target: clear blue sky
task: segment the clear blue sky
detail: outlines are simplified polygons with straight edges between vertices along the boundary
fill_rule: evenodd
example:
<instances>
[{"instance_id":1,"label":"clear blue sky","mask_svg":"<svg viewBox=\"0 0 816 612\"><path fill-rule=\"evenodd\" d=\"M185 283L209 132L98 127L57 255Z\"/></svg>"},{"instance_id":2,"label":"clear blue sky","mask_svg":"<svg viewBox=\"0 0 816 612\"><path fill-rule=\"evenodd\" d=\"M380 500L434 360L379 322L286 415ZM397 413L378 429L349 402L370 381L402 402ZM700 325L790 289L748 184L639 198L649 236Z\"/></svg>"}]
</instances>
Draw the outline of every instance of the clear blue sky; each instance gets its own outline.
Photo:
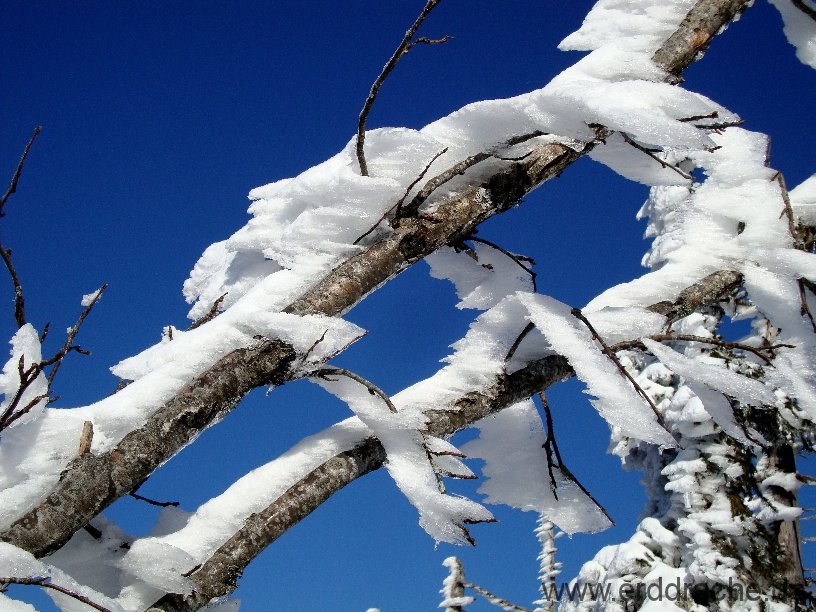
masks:
<instances>
[{"instance_id":1,"label":"clear blue sky","mask_svg":"<svg viewBox=\"0 0 816 612\"><path fill-rule=\"evenodd\" d=\"M205 246L228 236L245 222L248 189L298 173L338 152L355 132L357 115L371 83L423 3L401 0L191 2L55 1L6 5L0 42L0 182L8 179L35 124L44 128L0 227L3 243L13 248L26 293L29 316L38 328L51 320L54 340L78 315L80 297L107 281L111 286L79 338L92 357L71 356L55 383L61 406L79 405L105 396L117 384L107 367L157 341L163 325L187 326L180 286ZM274 544L245 574L239 594L247 610L361 610L374 605L387 612L429 610L437 606L445 556L460 554L470 579L526 606L536 597L534 516L496 508L500 524L475 527L476 549L435 548L417 525L416 513L380 472L351 485ZM579 56L556 51L558 41L578 26L592 2L543 0L446 0L427 21L423 34L455 36L447 45L415 48L385 84L368 124L419 127L474 100L512 96L541 86ZM643 225L633 219L647 192L586 159L535 193L518 209L484 225L481 235L538 260L539 291L580 306L606 287L642 274ZM812 118L816 73L800 65L782 36L778 13L760 2L716 41L707 58L687 72L688 85L743 115L747 127L773 136L773 162L793 186L815 171ZM175 499L190 511L248 470L276 456L306 434L346 417L349 411L307 383L294 383L265 396L259 392L150 479L140 492L156 498ZM427 267L420 263L353 310L347 317L370 331L369 335L338 360L392 393L434 372L453 341L462 336L475 313L457 311L451 286L428 278ZM637 475L621 472L616 459L605 455L607 429L572 382L550 393L560 446L568 464L619 523L603 535L560 540L566 577L603 545L628 539L643 503ZM131 532L144 534L154 513L147 505L125 499L109 512ZM13 333L10 285L0 283L7 306L2 337Z\"/></svg>"}]
</instances>

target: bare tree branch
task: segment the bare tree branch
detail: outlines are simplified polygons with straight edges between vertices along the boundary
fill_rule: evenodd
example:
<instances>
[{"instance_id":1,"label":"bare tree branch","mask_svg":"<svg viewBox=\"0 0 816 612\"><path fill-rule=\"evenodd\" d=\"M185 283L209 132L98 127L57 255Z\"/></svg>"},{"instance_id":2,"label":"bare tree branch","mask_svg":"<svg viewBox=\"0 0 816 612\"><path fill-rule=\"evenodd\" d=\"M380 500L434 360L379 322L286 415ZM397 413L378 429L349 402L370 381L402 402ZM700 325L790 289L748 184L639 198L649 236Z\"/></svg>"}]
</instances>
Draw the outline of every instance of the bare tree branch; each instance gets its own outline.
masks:
<instances>
[{"instance_id":1,"label":"bare tree branch","mask_svg":"<svg viewBox=\"0 0 816 612\"><path fill-rule=\"evenodd\" d=\"M15 307L14 314L18 329L22 327L26 324L24 295L20 280L12 261L11 257L12 253L10 249L6 248L0 243L0 255L10 275L15 295ZM11 182L5 194L0 199L0 217L5 216L4 207L12 194L16 193L17 185L23 170L24 165L33 144L39 134L40 134L42 127L38 125L34 130L32 135L25 147L11 180Z\"/></svg>"},{"instance_id":2,"label":"bare tree branch","mask_svg":"<svg viewBox=\"0 0 816 612\"><path fill-rule=\"evenodd\" d=\"M18 182L23 170L24 165L35 140L42 130L42 126L36 126L28 142L25 147L12 178L11 182L5 194L0 199L0 217L4 216L4 207L11 195L16 192Z\"/></svg>"},{"instance_id":3,"label":"bare tree branch","mask_svg":"<svg viewBox=\"0 0 816 612\"><path fill-rule=\"evenodd\" d=\"M428 15L442 0L427 0L423 10L409 29L373 84L359 115L356 150L361 176L369 176L364 150L365 135L367 118L383 83L396 66L399 60L418 43L435 44L447 42L451 37L446 36L442 39L434 40L423 37L415 40L413 38Z\"/></svg>"},{"instance_id":4,"label":"bare tree branch","mask_svg":"<svg viewBox=\"0 0 816 612\"><path fill-rule=\"evenodd\" d=\"M381 389L372 382L357 374L344 368L330 367L324 367L311 372L310 376L331 380L328 376L342 376L350 379L360 384L366 388L370 394L378 396L386 405L391 413L397 413L398 411L389 396Z\"/></svg>"},{"instance_id":5,"label":"bare tree branch","mask_svg":"<svg viewBox=\"0 0 816 612\"><path fill-rule=\"evenodd\" d=\"M53 362L53 366L48 376L48 384L50 388L55 378L63 359L70 351L85 352L81 348L74 345L73 342L81 327L85 320L101 297L108 285L104 284L94 293L92 298L84 308L75 324L69 329L63 346L54 357L44 363L48 365Z\"/></svg>"},{"instance_id":6,"label":"bare tree branch","mask_svg":"<svg viewBox=\"0 0 816 612\"><path fill-rule=\"evenodd\" d=\"M110 610L94 602L87 597L52 582L49 578L41 577L31 577L27 578L11 577L0 577L0 585L5 584L32 585L50 589L59 592L85 604L101 612L111 612Z\"/></svg>"},{"instance_id":7,"label":"bare tree branch","mask_svg":"<svg viewBox=\"0 0 816 612\"><path fill-rule=\"evenodd\" d=\"M194 322L188 327L188 331L195 329L215 318L219 313L219 307L228 294L227 291L214 301L209 311L199 319Z\"/></svg>"},{"instance_id":8,"label":"bare tree branch","mask_svg":"<svg viewBox=\"0 0 816 612\"><path fill-rule=\"evenodd\" d=\"M632 385L637 393L646 401L662 428L673 436L671 431L654 403L648 395L623 366L613 350L606 343L589 321L578 308L573 308L571 313L586 325L594 339L598 342L603 353L614 363L621 375L627 379Z\"/></svg>"},{"instance_id":9,"label":"bare tree branch","mask_svg":"<svg viewBox=\"0 0 816 612\"><path fill-rule=\"evenodd\" d=\"M678 167L663 160L652 151L637 142L624 132L619 132L626 143L642 152L660 164L663 168L667 168L673 170L682 177L688 180L692 179L691 175L685 172Z\"/></svg>"}]
</instances>

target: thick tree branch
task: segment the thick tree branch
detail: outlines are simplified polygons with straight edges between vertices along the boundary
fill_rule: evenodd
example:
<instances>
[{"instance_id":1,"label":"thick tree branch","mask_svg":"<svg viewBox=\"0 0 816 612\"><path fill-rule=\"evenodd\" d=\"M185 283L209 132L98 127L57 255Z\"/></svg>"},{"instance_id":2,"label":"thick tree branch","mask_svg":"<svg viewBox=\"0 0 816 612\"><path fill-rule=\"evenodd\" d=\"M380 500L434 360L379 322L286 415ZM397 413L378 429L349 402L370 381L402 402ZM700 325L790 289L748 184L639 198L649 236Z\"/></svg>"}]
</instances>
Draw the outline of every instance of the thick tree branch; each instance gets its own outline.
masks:
<instances>
[{"instance_id":1,"label":"thick tree branch","mask_svg":"<svg viewBox=\"0 0 816 612\"><path fill-rule=\"evenodd\" d=\"M681 80L681 72L706 51L712 40L721 29L750 6L753 0L699 0L676 30L652 56L652 61L675 78L671 80L678 84Z\"/></svg>"},{"instance_id":2,"label":"thick tree branch","mask_svg":"<svg viewBox=\"0 0 816 612\"><path fill-rule=\"evenodd\" d=\"M196 610L212 598L226 594L235 589L243 570L261 551L349 483L382 466L386 458L385 449L376 438L370 437L350 450L337 455L313 471L289 489L267 508L249 517L241 528L189 577L196 583L195 592L187 598L179 595L168 595L153 607L159 610L176 611ZM574 376L574 372L565 358L559 355L551 355L530 363L518 371L500 374L491 386L479 392L468 393L444 410L428 411L428 434L439 437L449 436L502 409L530 397L556 383ZM670 304L675 310L688 308L685 298L697 302L697 295L707 295L706 305L726 298L732 289L728 285L722 294L715 291L723 286L719 274L712 274L681 292L676 302Z\"/></svg>"},{"instance_id":3,"label":"thick tree branch","mask_svg":"<svg viewBox=\"0 0 816 612\"><path fill-rule=\"evenodd\" d=\"M247 392L256 387L282 383L288 378L290 364L298 357L292 347L278 340L264 340L256 346L239 349L224 357L189 383L173 398L151 415L144 426L126 435L114 450L96 455L85 452L69 464L56 487L46 499L0 534L0 540L12 543L40 556L57 549L96 515L116 499L131 492L158 467L234 407ZM299 315L312 314L339 315L351 308L365 296L407 267L440 247L470 235L479 223L516 205L523 196L549 178L557 176L592 147L591 143L579 151L561 144L538 145L525 159L505 165L480 184L466 188L440 203L432 218L406 217L391 234L340 265L284 311ZM688 19L702 23L709 39L738 12L748 5L748 0L702 0L692 10ZM661 48L662 66L670 62L678 71L692 60L699 44L689 53L693 39L684 44L674 42ZM737 7L701 21L694 16L696 11L720 4ZM460 427L468 423L464 413L438 415L437 425L461 420ZM686 306L669 306L673 315Z\"/></svg>"}]
</instances>

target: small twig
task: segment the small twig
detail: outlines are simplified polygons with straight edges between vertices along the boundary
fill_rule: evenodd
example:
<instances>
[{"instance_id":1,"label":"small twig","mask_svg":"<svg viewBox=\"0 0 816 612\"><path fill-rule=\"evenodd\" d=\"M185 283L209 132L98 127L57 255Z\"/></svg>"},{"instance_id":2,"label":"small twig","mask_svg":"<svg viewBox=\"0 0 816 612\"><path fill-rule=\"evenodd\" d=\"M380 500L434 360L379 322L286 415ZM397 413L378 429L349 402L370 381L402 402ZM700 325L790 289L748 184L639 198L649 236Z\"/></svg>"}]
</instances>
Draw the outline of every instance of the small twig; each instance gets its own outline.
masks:
<instances>
[{"instance_id":1,"label":"small twig","mask_svg":"<svg viewBox=\"0 0 816 612\"><path fill-rule=\"evenodd\" d=\"M215 318L219 313L219 307L229 292L225 292L215 300L210 309L204 316L194 322L188 327L188 331L195 329Z\"/></svg>"},{"instance_id":2,"label":"small twig","mask_svg":"<svg viewBox=\"0 0 816 612\"><path fill-rule=\"evenodd\" d=\"M147 497L141 495L135 492L131 492L129 495L134 498L138 500L143 501L151 505L159 507L178 507L180 504L180 502L176 501L167 502L157 501Z\"/></svg>"},{"instance_id":3,"label":"small twig","mask_svg":"<svg viewBox=\"0 0 816 612\"><path fill-rule=\"evenodd\" d=\"M427 44L435 44L446 42L450 37L445 37L436 41L424 37L414 40L413 38L423 22L432 10L438 5L441 0L427 0L423 10L409 29L405 34L401 42L372 85L358 119L358 129L356 147L356 153L362 176L369 176L364 150L365 135L367 118L383 83L396 66L401 57L417 44L421 42Z\"/></svg>"},{"instance_id":4,"label":"small twig","mask_svg":"<svg viewBox=\"0 0 816 612\"><path fill-rule=\"evenodd\" d=\"M11 182L5 194L0 199L0 217L4 216L4 212L3 209L10 196L16 192L18 182L23 170L24 165L35 140L42 130L42 126L36 126L28 142L25 147L12 178Z\"/></svg>"},{"instance_id":5,"label":"small twig","mask_svg":"<svg viewBox=\"0 0 816 612\"><path fill-rule=\"evenodd\" d=\"M799 248L795 226L795 219L785 179L781 172L776 172L770 180L775 181L779 184L784 205L783 211L779 214L780 218L784 215L787 217L788 229L791 237L794 241L796 248Z\"/></svg>"},{"instance_id":6,"label":"small twig","mask_svg":"<svg viewBox=\"0 0 816 612\"><path fill-rule=\"evenodd\" d=\"M535 327L534 323L528 322L513 343L505 357L505 362L509 362L519 347L521 343L524 339Z\"/></svg>"},{"instance_id":7,"label":"small twig","mask_svg":"<svg viewBox=\"0 0 816 612\"><path fill-rule=\"evenodd\" d=\"M667 424L654 403L648 395L625 369L613 351L603 340L579 308L572 308L571 314L583 322L587 327L595 340L601 345L602 351L616 366L621 375L625 377L633 386L638 394L646 401L656 417L658 422L663 429L673 436Z\"/></svg>"},{"instance_id":8,"label":"small twig","mask_svg":"<svg viewBox=\"0 0 816 612\"><path fill-rule=\"evenodd\" d=\"M74 326L69 329L63 346L57 354L45 363L47 365L54 364L47 378L49 390L64 358L69 352L74 351L84 354L89 354L79 347L72 344L80 328L85 320L101 297L109 285L103 284L96 292L93 298L83 310Z\"/></svg>"},{"instance_id":9,"label":"small twig","mask_svg":"<svg viewBox=\"0 0 816 612\"><path fill-rule=\"evenodd\" d=\"M814 20L816 20L816 9L809 6L802 0L792 0L793 5L809 17Z\"/></svg>"},{"instance_id":10,"label":"small twig","mask_svg":"<svg viewBox=\"0 0 816 612\"><path fill-rule=\"evenodd\" d=\"M29 585L38 586L54 590L68 596L89 606L101 612L111 612L110 609L104 607L94 602L87 597L51 582L50 578L40 577L21 578L15 577L0 577L0 584L7 584Z\"/></svg>"},{"instance_id":11,"label":"small twig","mask_svg":"<svg viewBox=\"0 0 816 612\"><path fill-rule=\"evenodd\" d=\"M782 348L795 348L795 346L790 344L780 344L757 347L739 343L726 341L716 338L710 338L692 335L680 334L658 334L649 336L649 339L659 342L674 341L696 342L718 346L729 349L741 350L752 353L761 359L768 365L772 365L770 359L761 351L771 351ZM643 347L642 340L633 340L616 344L611 349L616 352L622 350L635 347Z\"/></svg>"},{"instance_id":12,"label":"small twig","mask_svg":"<svg viewBox=\"0 0 816 612\"><path fill-rule=\"evenodd\" d=\"M615 522L607 511L589 491L567 467L564 463L562 458L555 438L554 429L554 424L550 408L544 392L539 392L539 397L545 411L545 415L547 431L547 437L544 444L545 452L547 453L548 469L551 480L553 494L556 500L558 499L555 489L555 480L552 468L552 457L554 455L557 462L559 471L582 491L595 505L614 526Z\"/></svg>"},{"instance_id":13,"label":"small twig","mask_svg":"<svg viewBox=\"0 0 816 612\"><path fill-rule=\"evenodd\" d=\"M0 430L4 429L23 416L29 413L32 408L33 408L43 400L49 399L48 394L41 394L29 401L22 409L15 411L12 410L16 407L15 402L12 402L0 421ZM19 402L19 397L14 398Z\"/></svg>"},{"instance_id":14,"label":"small twig","mask_svg":"<svg viewBox=\"0 0 816 612\"><path fill-rule=\"evenodd\" d=\"M480 586L464 580L462 583L464 587L469 588L485 598L492 604L504 610L514 612L532 612L530 609L522 607L496 595Z\"/></svg>"},{"instance_id":15,"label":"small twig","mask_svg":"<svg viewBox=\"0 0 816 612\"><path fill-rule=\"evenodd\" d=\"M719 117L719 111L712 111L711 113L686 117L678 119L678 121L683 122L692 122L705 119L713 119Z\"/></svg>"},{"instance_id":16,"label":"small twig","mask_svg":"<svg viewBox=\"0 0 816 612\"><path fill-rule=\"evenodd\" d=\"M356 245L375 230L393 211L398 214L404 202L407 198L411 191L424 177L434 162L442 155L448 151L448 147L445 147L432 158L417 177L415 180L410 183L406 189L404 194L398 202L384 213L371 228L355 240L353 244Z\"/></svg>"},{"instance_id":17,"label":"small twig","mask_svg":"<svg viewBox=\"0 0 816 612\"><path fill-rule=\"evenodd\" d=\"M417 214L420 207L430 196L435 190L452 179L459 175L463 175L467 169L493 156L493 152L480 152L461 161L428 181L425 185L409 203L398 211L395 218L400 218L413 216Z\"/></svg>"},{"instance_id":18,"label":"small twig","mask_svg":"<svg viewBox=\"0 0 816 612\"><path fill-rule=\"evenodd\" d=\"M548 471L551 483L551 490L556 500L558 500L557 491L557 482L553 470L554 465L553 454L559 467L563 464L554 434L554 426L551 411L545 394L543 391L538 394L545 413L547 433L545 441L543 445L547 457Z\"/></svg>"},{"instance_id":19,"label":"small twig","mask_svg":"<svg viewBox=\"0 0 816 612\"><path fill-rule=\"evenodd\" d=\"M409 51L419 44L427 44L432 45L439 44L443 44L454 38L449 35L445 35L441 38L437 39L431 39L427 37L419 37L409 44L403 54Z\"/></svg>"},{"instance_id":20,"label":"small twig","mask_svg":"<svg viewBox=\"0 0 816 612\"><path fill-rule=\"evenodd\" d=\"M392 413L397 413L398 411L388 395L381 389L372 382L353 372L344 368L328 367L324 367L311 372L308 376L323 378L327 380L331 380L328 376L343 376L355 381L364 386L371 395L376 395L382 399Z\"/></svg>"},{"instance_id":21,"label":"small twig","mask_svg":"<svg viewBox=\"0 0 816 612\"><path fill-rule=\"evenodd\" d=\"M318 339L316 339L303 355L296 367L290 369L294 372L300 369L306 362L308 358L315 349L320 343L324 341L326 335L329 331L327 328Z\"/></svg>"},{"instance_id":22,"label":"small twig","mask_svg":"<svg viewBox=\"0 0 816 612\"><path fill-rule=\"evenodd\" d=\"M488 240L477 237L471 234L466 240L483 244L503 254L512 260L529 275L530 275L534 292L537 292L536 280L537 274L532 268L524 264L523 261L529 262L530 264L535 265L535 261L528 257L521 255L512 253L500 246Z\"/></svg>"},{"instance_id":23,"label":"small twig","mask_svg":"<svg viewBox=\"0 0 816 612\"><path fill-rule=\"evenodd\" d=\"M670 169L674 171L684 178L691 180L692 176L688 174L676 166L668 163L659 157L652 151L635 141L624 132L619 132L627 143L644 153L659 163L662 167Z\"/></svg>"},{"instance_id":24,"label":"small twig","mask_svg":"<svg viewBox=\"0 0 816 612\"><path fill-rule=\"evenodd\" d=\"M94 431L92 421L86 421L83 423L83 427L80 438L78 453L80 455L89 453L91 449Z\"/></svg>"},{"instance_id":25,"label":"small twig","mask_svg":"<svg viewBox=\"0 0 816 612\"><path fill-rule=\"evenodd\" d=\"M15 307L14 314L18 329L26 324L25 309L25 302L22 287L18 275L11 259L11 250L4 247L0 243L0 254L10 275L14 290L15 296Z\"/></svg>"}]
</instances>

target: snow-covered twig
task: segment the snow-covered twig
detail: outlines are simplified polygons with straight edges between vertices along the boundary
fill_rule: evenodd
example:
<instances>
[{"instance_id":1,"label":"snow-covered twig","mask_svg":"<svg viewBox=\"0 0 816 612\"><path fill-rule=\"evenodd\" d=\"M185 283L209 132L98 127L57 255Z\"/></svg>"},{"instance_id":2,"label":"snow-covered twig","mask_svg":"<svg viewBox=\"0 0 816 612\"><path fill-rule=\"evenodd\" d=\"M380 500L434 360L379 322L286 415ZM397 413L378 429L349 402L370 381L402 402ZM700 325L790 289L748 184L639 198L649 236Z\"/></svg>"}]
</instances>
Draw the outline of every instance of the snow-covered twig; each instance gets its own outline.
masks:
<instances>
[{"instance_id":1,"label":"snow-covered twig","mask_svg":"<svg viewBox=\"0 0 816 612\"><path fill-rule=\"evenodd\" d=\"M0 577L0 585L7 585L14 584L21 585L38 586L50 589L63 594L85 604L90 607L101 612L112 612L107 608L96 603L89 598L52 582L49 578L39 577L30 577L26 578L14 577ZM5 590L0 587L0 591Z\"/></svg>"},{"instance_id":2,"label":"snow-covered twig","mask_svg":"<svg viewBox=\"0 0 816 612\"><path fill-rule=\"evenodd\" d=\"M376 223L363 234L356 239L353 243L355 245L359 244L365 237L369 235L390 215L394 213L398 214L404 202L407 198L411 191L425 176L433 163L442 155L449 151L447 146L437 153L436 153L415 179L408 185L402 197L378 219Z\"/></svg>"},{"instance_id":3,"label":"snow-covered twig","mask_svg":"<svg viewBox=\"0 0 816 612\"><path fill-rule=\"evenodd\" d=\"M620 362L615 353L606 343L597 332L594 327L578 308L573 308L571 312L574 316L585 324L593 337L599 344L603 353L614 363L621 375L625 377L632 385L637 393L645 400L654 414L660 426L670 434L673 435L662 415L650 397L627 371Z\"/></svg>"}]
</instances>

